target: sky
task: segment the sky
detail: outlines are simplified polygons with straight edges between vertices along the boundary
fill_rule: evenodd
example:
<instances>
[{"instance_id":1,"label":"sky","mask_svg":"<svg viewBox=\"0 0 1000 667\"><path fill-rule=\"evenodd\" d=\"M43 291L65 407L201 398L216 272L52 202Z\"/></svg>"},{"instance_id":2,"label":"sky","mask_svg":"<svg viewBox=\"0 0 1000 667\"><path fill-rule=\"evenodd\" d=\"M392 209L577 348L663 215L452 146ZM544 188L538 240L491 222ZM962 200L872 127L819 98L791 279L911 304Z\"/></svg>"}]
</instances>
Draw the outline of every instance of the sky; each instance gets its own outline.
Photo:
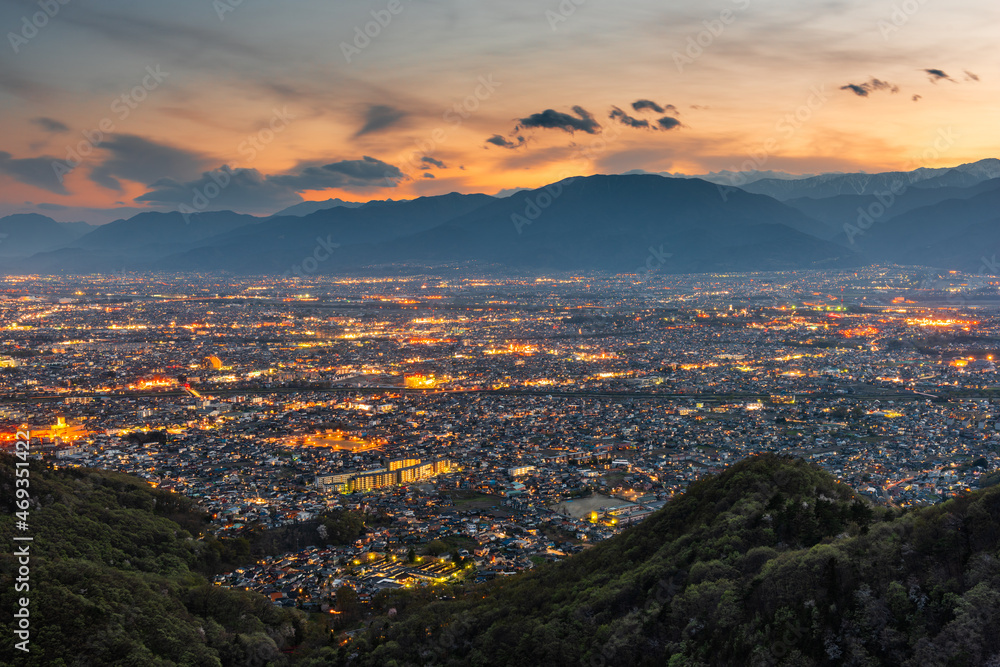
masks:
<instances>
[{"instance_id":1,"label":"sky","mask_svg":"<svg viewBox=\"0 0 1000 667\"><path fill-rule=\"evenodd\" d=\"M771 170L799 174L952 166L1000 155L1000 50L996 49L1000 7L990 0L709 0L491 0L0 0L0 215L34 211L62 221L104 222L143 210L231 210L264 215L305 200L403 199L454 192L498 193L541 186L568 176L637 171L695 174L732 170Z\"/></svg>"}]
</instances>

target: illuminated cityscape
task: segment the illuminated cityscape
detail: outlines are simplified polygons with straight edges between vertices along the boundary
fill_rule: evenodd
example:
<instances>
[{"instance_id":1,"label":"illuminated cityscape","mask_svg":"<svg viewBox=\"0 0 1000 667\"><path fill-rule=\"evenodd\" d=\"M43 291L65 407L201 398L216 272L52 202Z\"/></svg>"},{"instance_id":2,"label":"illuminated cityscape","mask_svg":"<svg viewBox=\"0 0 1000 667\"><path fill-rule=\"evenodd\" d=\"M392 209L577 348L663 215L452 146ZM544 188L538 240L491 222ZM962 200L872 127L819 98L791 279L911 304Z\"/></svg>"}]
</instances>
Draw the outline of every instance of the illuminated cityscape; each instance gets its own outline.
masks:
<instances>
[{"instance_id":1,"label":"illuminated cityscape","mask_svg":"<svg viewBox=\"0 0 1000 667\"><path fill-rule=\"evenodd\" d=\"M997 283L959 274L932 275L911 269L873 268L858 271L659 276L639 282L634 275L451 279L438 275L372 279L227 279L191 275L76 279L7 277L3 283L0 428L7 447L18 431L29 430L40 451L58 465L99 467L125 472L197 500L211 513L218 536L302 522L336 507L383 518L359 540L342 548L317 545L218 578L219 583L261 590L279 604L312 606L330 590L348 584L366 600L383 588L465 576L487 579L565 557L642 520L698 478L754 453L777 452L814 461L875 502L898 507L927 504L971 490L1000 465L1000 385L993 359L1000 355ZM446 540L474 571L434 557L419 565L402 561L435 540ZM301 563L318 563L304 587ZM293 587L313 592L286 596Z\"/></svg>"}]
</instances>

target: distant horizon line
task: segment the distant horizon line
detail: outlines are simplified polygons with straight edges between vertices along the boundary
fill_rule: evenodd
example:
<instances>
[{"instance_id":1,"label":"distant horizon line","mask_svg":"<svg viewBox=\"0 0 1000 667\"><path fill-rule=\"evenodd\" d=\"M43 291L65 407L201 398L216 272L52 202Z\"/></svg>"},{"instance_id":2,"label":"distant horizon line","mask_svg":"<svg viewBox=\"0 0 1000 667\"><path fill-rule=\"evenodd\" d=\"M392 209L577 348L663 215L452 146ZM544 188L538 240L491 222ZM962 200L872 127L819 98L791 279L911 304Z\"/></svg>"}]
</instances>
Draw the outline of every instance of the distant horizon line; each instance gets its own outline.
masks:
<instances>
[{"instance_id":1,"label":"distant horizon line","mask_svg":"<svg viewBox=\"0 0 1000 667\"><path fill-rule=\"evenodd\" d=\"M780 180L804 180L821 176L840 176L856 174L868 176L897 173L912 173L924 170L940 172L990 161L1000 161L999 157L989 157L942 167L922 166L908 170L878 171L829 171L797 174L785 171L756 169L737 171L726 169L698 174L688 174L681 172L654 172L641 169L633 169L617 173L602 173L570 175L537 187L503 188L492 194L481 191L461 192L457 190L435 194L395 198L390 197L361 200L347 200L340 197L332 197L325 199L306 199L269 213L252 213L236 211L232 208L207 208L196 213L218 213L227 212L263 219L274 217L290 209L306 204L336 201L359 206L377 202L403 202L450 195L482 195L503 199L514 195L519 192L537 190L570 179L604 176L626 176L645 175L684 179L699 179L714 183L713 178L717 179L729 175L742 175L752 178L739 184L722 183L730 187L738 187L769 178ZM60 224L85 224L95 227L103 226L117 220L128 219L144 213L178 213L179 208L127 206L105 209L67 206L46 202L34 203L26 202L25 210L6 212L0 215L0 220L18 215L40 215ZM85 211L93 215L103 214L109 218L102 223L76 219L59 220L52 216L58 215L60 211ZM120 216L115 211L122 211Z\"/></svg>"}]
</instances>

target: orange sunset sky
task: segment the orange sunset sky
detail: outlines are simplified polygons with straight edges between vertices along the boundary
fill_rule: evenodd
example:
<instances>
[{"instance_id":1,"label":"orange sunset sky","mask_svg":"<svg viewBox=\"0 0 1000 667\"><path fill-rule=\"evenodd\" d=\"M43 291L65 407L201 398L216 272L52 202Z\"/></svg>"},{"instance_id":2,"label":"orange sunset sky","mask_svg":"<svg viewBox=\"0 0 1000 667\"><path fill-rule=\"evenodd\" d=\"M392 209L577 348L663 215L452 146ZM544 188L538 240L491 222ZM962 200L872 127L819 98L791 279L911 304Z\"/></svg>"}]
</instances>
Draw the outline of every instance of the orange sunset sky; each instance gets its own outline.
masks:
<instances>
[{"instance_id":1,"label":"orange sunset sky","mask_svg":"<svg viewBox=\"0 0 1000 667\"><path fill-rule=\"evenodd\" d=\"M886 0L653 2L645 0L482 1L474 0L170 0L59 0L26 2L0 1L0 116L0 215L36 211L62 221L104 222L142 210L178 210L212 183L225 183L207 206L265 215L300 201L335 198L357 201L540 186L568 175L641 171L693 174L748 169L806 173L908 169L954 165L1000 155L1000 6L985 0Z\"/></svg>"}]
</instances>

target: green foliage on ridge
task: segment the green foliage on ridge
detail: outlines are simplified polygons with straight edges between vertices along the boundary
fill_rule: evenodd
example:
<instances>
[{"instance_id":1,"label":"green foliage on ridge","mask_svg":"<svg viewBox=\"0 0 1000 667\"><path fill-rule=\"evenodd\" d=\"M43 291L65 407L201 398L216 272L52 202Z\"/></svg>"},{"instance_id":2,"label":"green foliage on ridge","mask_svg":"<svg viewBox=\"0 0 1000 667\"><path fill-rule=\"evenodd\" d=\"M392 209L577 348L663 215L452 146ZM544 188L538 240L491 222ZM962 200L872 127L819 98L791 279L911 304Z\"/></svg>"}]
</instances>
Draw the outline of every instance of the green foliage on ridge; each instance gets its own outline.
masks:
<instances>
[{"instance_id":1,"label":"green foliage on ridge","mask_svg":"<svg viewBox=\"0 0 1000 667\"><path fill-rule=\"evenodd\" d=\"M30 591L15 592L14 582L18 565L9 548L0 559L0 604L12 615L18 597L30 597L31 642L29 654L19 651L8 619L0 650L4 664L39 666L104 665L167 666L284 665L291 661L282 651L308 643L324 643L327 639L298 612L274 607L264 596L212 586L200 572L211 571L218 560L218 552L231 546L194 539L208 519L194 502L182 496L152 488L140 480L121 474L85 469L52 470L32 461L30 468L29 531L15 531L15 458L4 454L0 458L0 491L4 512L0 520L0 541L13 545L13 534L30 535Z\"/></svg>"},{"instance_id":2,"label":"green foliage on ridge","mask_svg":"<svg viewBox=\"0 0 1000 667\"><path fill-rule=\"evenodd\" d=\"M988 665L1000 659L1000 487L906 513L872 506L827 474L809 463L765 454L742 461L721 474L700 481L641 524L570 559L476 589L459 600L436 602L377 620L368 631L340 650L324 649L326 661L360 666L426 664L455 665L805 665Z\"/></svg>"},{"instance_id":3,"label":"green foliage on ridge","mask_svg":"<svg viewBox=\"0 0 1000 667\"><path fill-rule=\"evenodd\" d=\"M973 666L1000 664L1000 487L993 487L931 507L905 511L874 507L814 465L769 454L746 459L720 474L697 482L644 522L565 561L538 567L525 574L453 591L458 599L439 600L435 591L395 592L374 604L375 613L349 643L329 646L326 626L309 623L301 613L272 606L263 596L211 586L202 576L243 550L232 542L196 539L207 520L192 501L123 475L90 470L50 470L31 464L32 654L16 655L11 633L6 631L0 660L30 665L358 665L668 665L672 667L720 665L908 665ZM6 512L0 522L0 538L11 544L14 531L14 459L1 457L0 487ZM17 565L8 552L2 559L0 604L15 609L12 577ZM323 516L322 525L349 540L359 529L353 516ZM245 550L280 547L289 535L245 540Z\"/></svg>"}]
</instances>

